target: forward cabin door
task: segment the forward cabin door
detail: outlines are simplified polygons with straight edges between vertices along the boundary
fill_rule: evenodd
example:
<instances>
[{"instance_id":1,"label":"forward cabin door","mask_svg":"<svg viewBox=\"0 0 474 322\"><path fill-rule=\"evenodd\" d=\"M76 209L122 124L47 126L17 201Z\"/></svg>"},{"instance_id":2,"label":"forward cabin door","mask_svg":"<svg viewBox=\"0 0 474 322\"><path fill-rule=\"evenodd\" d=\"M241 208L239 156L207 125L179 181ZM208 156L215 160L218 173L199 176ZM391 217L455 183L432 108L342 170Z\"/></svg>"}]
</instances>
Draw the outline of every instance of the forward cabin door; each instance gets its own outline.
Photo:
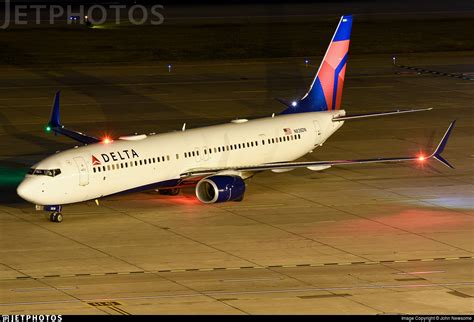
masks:
<instances>
[{"instance_id":1,"label":"forward cabin door","mask_svg":"<svg viewBox=\"0 0 474 322\"><path fill-rule=\"evenodd\" d=\"M75 157L73 159L78 169L79 173L79 184L80 186L84 186L89 184L89 177L87 167L85 161L83 157Z\"/></svg>"}]
</instances>

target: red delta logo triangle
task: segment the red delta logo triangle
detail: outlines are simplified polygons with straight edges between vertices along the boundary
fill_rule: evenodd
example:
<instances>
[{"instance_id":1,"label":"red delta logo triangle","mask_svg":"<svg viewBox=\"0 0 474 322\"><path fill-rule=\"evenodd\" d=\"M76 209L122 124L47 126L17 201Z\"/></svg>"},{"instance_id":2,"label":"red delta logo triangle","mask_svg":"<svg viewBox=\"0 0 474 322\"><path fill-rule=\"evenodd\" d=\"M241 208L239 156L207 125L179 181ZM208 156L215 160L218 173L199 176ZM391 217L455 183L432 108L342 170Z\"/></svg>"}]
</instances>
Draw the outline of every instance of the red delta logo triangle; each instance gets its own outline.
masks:
<instances>
[{"instance_id":1,"label":"red delta logo triangle","mask_svg":"<svg viewBox=\"0 0 474 322\"><path fill-rule=\"evenodd\" d=\"M96 157L92 155L92 165L101 165L101 163Z\"/></svg>"}]
</instances>

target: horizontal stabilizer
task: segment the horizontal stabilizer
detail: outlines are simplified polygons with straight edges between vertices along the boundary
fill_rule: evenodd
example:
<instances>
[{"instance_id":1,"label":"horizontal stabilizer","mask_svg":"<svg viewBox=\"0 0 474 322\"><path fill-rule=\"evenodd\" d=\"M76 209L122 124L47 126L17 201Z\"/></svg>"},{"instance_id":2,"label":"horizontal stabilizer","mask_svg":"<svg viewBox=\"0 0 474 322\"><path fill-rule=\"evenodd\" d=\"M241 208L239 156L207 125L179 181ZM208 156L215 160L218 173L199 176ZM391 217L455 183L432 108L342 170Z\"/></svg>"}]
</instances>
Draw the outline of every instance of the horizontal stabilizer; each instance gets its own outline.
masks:
<instances>
[{"instance_id":1,"label":"horizontal stabilizer","mask_svg":"<svg viewBox=\"0 0 474 322\"><path fill-rule=\"evenodd\" d=\"M401 114L408 113L426 111L432 110L434 108L424 108L422 109L418 109L400 110L383 112L379 112L364 114L349 115L347 116L337 117L333 118L334 122L338 121L342 121L356 119L373 117L384 116Z\"/></svg>"},{"instance_id":2,"label":"horizontal stabilizer","mask_svg":"<svg viewBox=\"0 0 474 322\"><path fill-rule=\"evenodd\" d=\"M450 125L444 135L438 146L435 151L429 158L433 157L440 162L446 166L452 169L454 169L454 167L445 159L441 156L442 151L443 152L449 138L456 122L456 120L454 120Z\"/></svg>"}]
</instances>

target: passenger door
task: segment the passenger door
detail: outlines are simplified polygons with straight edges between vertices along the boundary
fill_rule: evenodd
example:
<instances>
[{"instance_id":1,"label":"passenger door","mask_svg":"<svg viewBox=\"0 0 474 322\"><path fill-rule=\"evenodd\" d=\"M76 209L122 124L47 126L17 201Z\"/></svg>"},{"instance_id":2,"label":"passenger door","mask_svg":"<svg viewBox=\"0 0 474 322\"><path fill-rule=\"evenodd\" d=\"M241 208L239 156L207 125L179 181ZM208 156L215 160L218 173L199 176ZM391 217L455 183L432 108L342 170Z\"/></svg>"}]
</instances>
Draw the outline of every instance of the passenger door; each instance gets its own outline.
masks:
<instances>
[{"instance_id":1,"label":"passenger door","mask_svg":"<svg viewBox=\"0 0 474 322\"><path fill-rule=\"evenodd\" d=\"M204 161L208 161L209 159L208 147L206 146L205 145L202 149L202 154L203 152L202 159Z\"/></svg>"},{"instance_id":2,"label":"passenger door","mask_svg":"<svg viewBox=\"0 0 474 322\"><path fill-rule=\"evenodd\" d=\"M315 140L315 141L314 145L316 146L320 144L321 142L322 135L321 134L321 129L319 124L317 120L316 122L315 119L313 122L315 130L315 136L314 134Z\"/></svg>"},{"instance_id":3,"label":"passenger door","mask_svg":"<svg viewBox=\"0 0 474 322\"><path fill-rule=\"evenodd\" d=\"M198 151L201 150L197 147L194 148L195 157L195 161L198 162L201 160L200 152Z\"/></svg>"},{"instance_id":4,"label":"passenger door","mask_svg":"<svg viewBox=\"0 0 474 322\"><path fill-rule=\"evenodd\" d=\"M261 160L256 161L262 163L270 162L271 160L271 146L268 142L265 134L259 134L259 138L258 145L260 148L261 154L260 152Z\"/></svg>"},{"instance_id":5,"label":"passenger door","mask_svg":"<svg viewBox=\"0 0 474 322\"><path fill-rule=\"evenodd\" d=\"M88 173L87 166L83 157L76 157L72 159L75 161L73 162L75 162L79 172L79 184L80 186L84 186L89 184L89 177Z\"/></svg>"}]
</instances>

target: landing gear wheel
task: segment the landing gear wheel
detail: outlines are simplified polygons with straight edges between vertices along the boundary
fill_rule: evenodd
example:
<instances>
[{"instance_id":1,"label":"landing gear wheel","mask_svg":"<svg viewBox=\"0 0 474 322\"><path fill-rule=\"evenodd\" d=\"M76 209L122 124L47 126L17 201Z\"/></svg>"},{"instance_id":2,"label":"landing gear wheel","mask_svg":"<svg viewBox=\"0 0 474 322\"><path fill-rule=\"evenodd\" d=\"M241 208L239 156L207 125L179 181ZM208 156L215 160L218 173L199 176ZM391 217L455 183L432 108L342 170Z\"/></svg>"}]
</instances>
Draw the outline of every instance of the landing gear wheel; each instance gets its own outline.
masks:
<instances>
[{"instance_id":1,"label":"landing gear wheel","mask_svg":"<svg viewBox=\"0 0 474 322\"><path fill-rule=\"evenodd\" d=\"M53 222L58 222L58 223L62 222L63 218L62 214L58 212L54 212L50 214L50 221Z\"/></svg>"},{"instance_id":2,"label":"landing gear wheel","mask_svg":"<svg viewBox=\"0 0 474 322\"><path fill-rule=\"evenodd\" d=\"M159 194L164 195L169 195L174 196L179 194L180 190L179 188L173 188L171 189L159 189Z\"/></svg>"},{"instance_id":3,"label":"landing gear wheel","mask_svg":"<svg viewBox=\"0 0 474 322\"><path fill-rule=\"evenodd\" d=\"M235 202L239 202L243 201L244 197L243 195L239 198L234 200Z\"/></svg>"},{"instance_id":4,"label":"landing gear wheel","mask_svg":"<svg viewBox=\"0 0 474 322\"><path fill-rule=\"evenodd\" d=\"M169 195L174 196L179 194L180 193L180 189L179 188L175 188L173 189L169 189Z\"/></svg>"}]
</instances>

